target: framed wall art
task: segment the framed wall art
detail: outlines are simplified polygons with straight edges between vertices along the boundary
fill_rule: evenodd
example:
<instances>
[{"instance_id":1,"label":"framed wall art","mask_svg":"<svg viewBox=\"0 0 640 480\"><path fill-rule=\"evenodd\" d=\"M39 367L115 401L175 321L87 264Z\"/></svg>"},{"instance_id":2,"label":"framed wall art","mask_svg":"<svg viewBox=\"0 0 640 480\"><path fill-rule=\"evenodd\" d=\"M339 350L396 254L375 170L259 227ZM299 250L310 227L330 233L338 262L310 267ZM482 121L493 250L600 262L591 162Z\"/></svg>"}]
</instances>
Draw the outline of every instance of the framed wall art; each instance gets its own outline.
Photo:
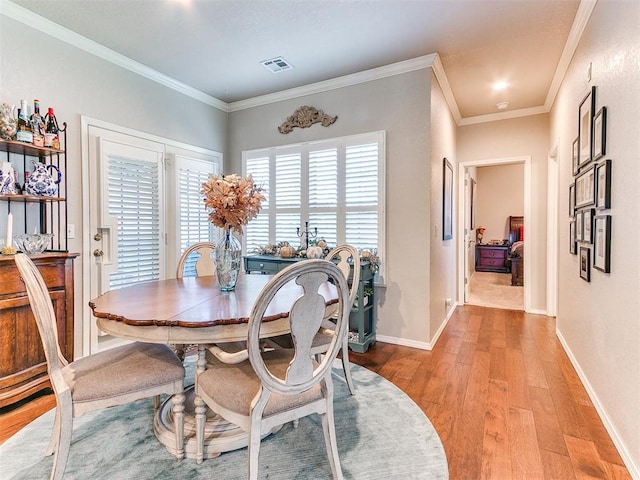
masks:
<instances>
[{"instance_id":1,"label":"framed wall art","mask_svg":"<svg viewBox=\"0 0 640 480\"><path fill-rule=\"evenodd\" d=\"M575 214L575 210L576 206L575 202L576 198L575 191L575 183L574 183L569 186L569 217L573 218Z\"/></svg>"},{"instance_id":2,"label":"framed wall art","mask_svg":"<svg viewBox=\"0 0 640 480\"><path fill-rule=\"evenodd\" d=\"M579 250L580 277L585 281L590 282L590 248L585 246L581 246Z\"/></svg>"},{"instance_id":3,"label":"framed wall art","mask_svg":"<svg viewBox=\"0 0 640 480\"><path fill-rule=\"evenodd\" d=\"M601 215L594 218L594 268L606 273L610 273L610 265L611 221L611 215Z\"/></svg>"},{"instance_id":4,"label":"framed wall art","mask_svg":"<svg viewBox=\"0 0 640 480\"><path fill-rule=\"evenodd\" d=\"M574 220L569 222L569 231L570 253L573 255L577 254L577 248L576 225L576 221Z\"/></svg>"},{"instance_id":5,"label":"framed wall art","mask_svg":"<svg viewBox=\"0 0 640 480\"><path fill-rule=\"evenodd\" d=\"M606 151L606 117L607 109L604 105L594 116L593 125L593 159L597 160L605 155Z\"/></svg>"},{"instance_id":6,"label":"framed wall art","mask_svg":"<svg viewBox=\"0 0 640 480\"><path fill-rule=\"evenodd\" d=\"M595 166L593 166L579 173L575 181L575 193L576 197L575 204L576 208L579 208L592 205L595 203Z\"/></svg>"},{"instance_id":7,"label":"framed wall art","mask_svg":"<svg viewBox=\"0 0 640 480\"><path fill-rule=\"evenodd\" d=\"M572 144L572 173L575 177L579 172L579 148L578 144L580 138L576 137Z\"/></svg>"},{"instance_id":8,"label":"framed wall art","mask_svg":"<svg viewBox=\"0 0 640 480\"><path fill-rule=\"evenodd\" d=\"M596 209L600 210L611 208L611 160L607 159L596 166Z\"/></svg>"},{"instance_id":9,"label":"framed wall art","mask_svg":"<svg viewBox=\"0 0 640 480\"><path fill-rule=\"evenodd\" d=\"M577 211L575 216L576 224L576 241L578 242L582 242L583 240L584 229L583 228L583 216L581 211Z\"/></svg>"},{"instance_id":10,"label":"framed wall art","mask_svg":"<svg viewBox=\"0 0 640 480\"><path fill-rule=\"evenodd\" d=\"M584 97L579 106L578 131L578 165L580 169L592 160L593 132L593 120L595 105L596 86L592 86L588 94Z\"/></svg>"},{"instance_id":11,"label":"framed wall art","mask_svg":"<svg viewBox=\"0 0 640 480\"><path fill-rule=\"evenodd\" d=\"M443 158L443 240L448 240L453 238L453 165L445 158Z\"/></svg>"},{"instance_id":12,"label":"framed wall art","mask_svg":"<svg viewBox=\"0 0 640 480\"><path fill-rule=\"evenodd\" d=\"M592 227L593 223L594 209L585 209L582 213L583 221L582 219L583 229L583 242L588 243L593 243L593 231Z\"/></svg>"}]
</instances>

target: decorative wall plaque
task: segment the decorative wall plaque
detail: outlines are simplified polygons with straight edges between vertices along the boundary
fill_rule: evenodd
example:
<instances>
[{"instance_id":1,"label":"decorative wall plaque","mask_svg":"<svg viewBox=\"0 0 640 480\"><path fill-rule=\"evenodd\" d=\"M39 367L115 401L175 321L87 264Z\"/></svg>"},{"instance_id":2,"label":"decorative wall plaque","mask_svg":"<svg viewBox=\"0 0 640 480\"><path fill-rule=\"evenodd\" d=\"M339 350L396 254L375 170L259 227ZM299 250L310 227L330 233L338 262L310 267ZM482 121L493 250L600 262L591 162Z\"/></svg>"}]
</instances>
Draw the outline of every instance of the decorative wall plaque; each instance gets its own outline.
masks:
<instances>
[{"instance_id":1,"label":"decorative wall plaque","mask_svg":"<svg viewBox=\"0 0 640 480\"><path fill-rule=\"evenodd\" d=\"M290 133L295 127L304 128L308 128L317 123L321 123L322 126L327 127L334 123L337 119L337 116L329 116L322 111L310 106L301 106L278 127L279 132L283 134Z\"/></svg>"}]
</instances>

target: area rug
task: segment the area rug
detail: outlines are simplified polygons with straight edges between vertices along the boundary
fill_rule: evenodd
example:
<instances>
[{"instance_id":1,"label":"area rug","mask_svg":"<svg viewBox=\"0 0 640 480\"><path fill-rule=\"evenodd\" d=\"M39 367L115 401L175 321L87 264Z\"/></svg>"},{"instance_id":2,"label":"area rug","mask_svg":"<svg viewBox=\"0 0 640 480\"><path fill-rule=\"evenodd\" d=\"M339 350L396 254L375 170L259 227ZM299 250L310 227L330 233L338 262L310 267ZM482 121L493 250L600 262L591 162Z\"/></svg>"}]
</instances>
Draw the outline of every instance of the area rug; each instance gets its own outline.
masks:
<instances>
[{"instance_id":1,"label":"area rug","mask_svg":"<svg viewBox=\"0 0 640 480\"><path fill-rule=\"evenodd\" d=\"M465 303L475 305L496 308L518 310L524 310L524 286L511 286L511 274L507 273L481 272L474 272L471 277L469 292L469 297Z\"/></svg>"},{"instance_id":2,"label":"area rug","mask_svg":"<svg viewBox=\"0 0 640 480\"><path fill-rule=\"evenodd\" d=\"M442 443L430 422L417 405L389 381L357 365L352 365L352 374L356 387L356 396L350 396L337 362L334 368L335 397L334 402L338 450L344 477L348 479L448 479L448 467ZM71 448L64 479L73 480L135 480L202 479L232 480L247 478L247 448L222 454L199 465L192 459L177 461L155 438L152 425L153 406L151 400L143 400L127 405L90 413L75 419ZM297 429L288 423L278 432L262 440L259 478L275 480L332 479L324 445L320 417L314 415L300 420ZM0 447L0 477L4 480L48 480L54 456L43 457L52 429L54 411L50 411L27 426ZM193 367L189 365L186 383L193 384Z\"/></svg>"}]
</instances>

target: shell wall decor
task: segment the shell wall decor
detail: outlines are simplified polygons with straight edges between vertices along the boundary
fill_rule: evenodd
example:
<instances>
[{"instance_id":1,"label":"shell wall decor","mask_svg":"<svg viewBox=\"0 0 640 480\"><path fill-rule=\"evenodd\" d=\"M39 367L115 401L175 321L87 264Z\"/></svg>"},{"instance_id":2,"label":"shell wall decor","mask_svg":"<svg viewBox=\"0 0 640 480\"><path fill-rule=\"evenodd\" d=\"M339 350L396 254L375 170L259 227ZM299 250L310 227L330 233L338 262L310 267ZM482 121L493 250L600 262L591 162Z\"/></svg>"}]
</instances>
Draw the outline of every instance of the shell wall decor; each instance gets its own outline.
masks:
<instances>
[{"instance_id":1,"label":"shell wall decor","mask_svg":"<svg viewBox=\"0 0 640 480\"><path fill-rule=\"evenodd\" d=\"M317 110L316 108L307 106L301 106L278 127L278 131L283 134L290 133L295 127L304 128L308 128L317 123L321 123L322 126L327 127L334 123L338 117L325 114L322 110Z\"/></svg>"}]
</instances>

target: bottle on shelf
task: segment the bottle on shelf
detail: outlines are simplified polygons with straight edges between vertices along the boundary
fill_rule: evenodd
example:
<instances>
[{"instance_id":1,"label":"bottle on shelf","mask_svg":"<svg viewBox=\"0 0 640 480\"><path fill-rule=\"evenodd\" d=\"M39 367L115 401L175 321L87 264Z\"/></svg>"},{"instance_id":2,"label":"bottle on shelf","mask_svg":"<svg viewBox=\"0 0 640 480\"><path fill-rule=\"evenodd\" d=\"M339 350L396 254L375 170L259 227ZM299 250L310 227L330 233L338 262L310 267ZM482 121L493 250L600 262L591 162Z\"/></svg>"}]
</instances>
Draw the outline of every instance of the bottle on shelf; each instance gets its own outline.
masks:
<instances>
[{"instance_id":1,"label":"bottle on shelf","mask_svg":"<svg viewBox=\"0 0 640 480\"><path fill-rule=\"evenodd\" d=\"M44 146L45 130L45 126L44 121L40 113L39 106L39 100L34 99L34 108L33 113L30 118L31 128L32 126L33 142L34 146Z\"/></svg>"},{"instance_id":2,"label":"bottle on shelf","mask_svg":"<svg viewBox=\"0 0 640 480\"><path fill-rule=\"evenodd\" d=\"M15 193L18 194L22 194L22 188L19 182L19 174L17 170L15 168L14 170L14 185Z\"/></svg>"},{"instance_id":3,"label":"bottle on shelf","mask_svg":"<svg viewBox=\"0 0 640 480\"><path fill-rule=\"evenodd\" d=\"M45 117L45 146L50 147L57 149L61 148L60 147L59 136L59 126L52 107L48 107L48 111Z\"/></svg>"},{"instance_id":4,"label":"bottle on shelf","mask_svg":"<svg viewBox=\"0 0 640 480\"><path fill-rule=\"evenodd\" d=\"M32 144L33 142L33 133L27 112L26 100L21 100L20 105L18 116L18 123L17 127L16 140L22 142Z\"/></svg>"}]
</instances>

